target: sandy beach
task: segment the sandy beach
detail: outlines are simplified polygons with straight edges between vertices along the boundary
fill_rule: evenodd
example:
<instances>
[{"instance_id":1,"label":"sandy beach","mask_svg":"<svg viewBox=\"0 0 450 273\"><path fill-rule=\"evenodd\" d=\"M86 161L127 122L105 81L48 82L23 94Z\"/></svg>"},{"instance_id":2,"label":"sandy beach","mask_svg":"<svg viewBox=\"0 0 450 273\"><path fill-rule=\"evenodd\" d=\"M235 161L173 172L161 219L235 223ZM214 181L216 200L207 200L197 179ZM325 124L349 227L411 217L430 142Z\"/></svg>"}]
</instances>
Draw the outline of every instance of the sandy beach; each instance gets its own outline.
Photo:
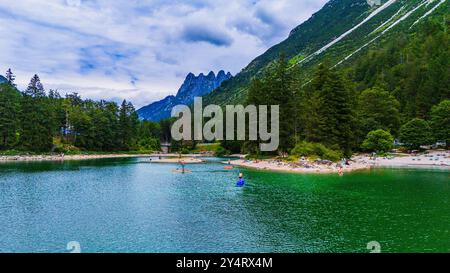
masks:
<instances>
[{"instance_id":1,"label":"sandy beach","mask_svg":"<svg viewBox=\"0 0 450 273\"><path fill-rule=\"evenodd\" d=\"M292 162L286 162L279 160L263 160L255 161L245 160L239 159L241 160L236 160L230 161L231 165L262 170L276 171L285 172L308 173L338 173L339 169L336 163L326 164L320 164L312 162L306 161L307 160L296 163ZM348 172L358 170L371 168L372 166L368 164L353 163L349 166L344 166L343 171Z\"/></svg>"},{"instance_id":2,"label":"sandy beach","mask_svg":"<svg viewBox=\"0 0 450 273\"><path fill-rule=\"evenodd\" d=\"M350 160L348 165L328 162L324 161L312 162L305 160L301 160L298 162L286 162L279 160L272 159L270 160L247 160L243 159L230 161L230 164L237 166L264 170L301 173L339 173L339 165L341 165L343 173L366 169L381 167L430 167L444 169L450 171L450 151L434 151L427 154L415 155L400 154L396 156L372 158L368 155L356 155Z\"/></svg>"},{"instance_id":3,"label":"sandy beach","mask_svg":"<svg viewBox=\"0 0 450 273\"><path fill-rule=\"evenodd\" d=\"M374 165L384 167L407 166L413 167L416 166L421 166L425 167L427 166L440 167L448 169L450 168L450 151L435 151L428 154L423 154L415 156L407 155L409 156L391 157L377 158L374 163ZM367 158L362 158L362 160L367 160Z\"/></svg>"}]
</instances>

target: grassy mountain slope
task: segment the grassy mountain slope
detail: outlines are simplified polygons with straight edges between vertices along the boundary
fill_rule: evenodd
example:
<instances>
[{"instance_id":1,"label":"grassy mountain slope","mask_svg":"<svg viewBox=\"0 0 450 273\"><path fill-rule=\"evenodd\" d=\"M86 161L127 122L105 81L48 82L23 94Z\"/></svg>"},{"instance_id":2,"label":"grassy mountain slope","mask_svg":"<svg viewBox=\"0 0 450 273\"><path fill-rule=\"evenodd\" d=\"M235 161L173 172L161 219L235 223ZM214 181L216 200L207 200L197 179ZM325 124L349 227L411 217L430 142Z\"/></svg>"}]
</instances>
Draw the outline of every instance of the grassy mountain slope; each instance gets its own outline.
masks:
<instances>
[{"instance_id":1,"label":"grassy mountain slope","mask_svg":"<svg viewBox=\"0 0 450 273\"><path fill-rule=\"evenodd\" d=\"M326 60L333 66L343 66L348 65L357 60L360 55L366 53L369 48L388 42L391 37L395 37L399 33L407 33L413 35L425 17L441 16L448 13L448 0L384 0L381 6L370 7L365 0L331 0L323 8L304 23L294 29L286 40L270 49L262 55L258 57L232 79L223 83L222 86L205 98L206 103L226 104L238 102L245 98L251 77L260 77L270 64L282 53L287 57L291 66L298 65L301 69L301 76L306 84L309 80L314 69L318 64Z\"/></svg>"}]
</instances>

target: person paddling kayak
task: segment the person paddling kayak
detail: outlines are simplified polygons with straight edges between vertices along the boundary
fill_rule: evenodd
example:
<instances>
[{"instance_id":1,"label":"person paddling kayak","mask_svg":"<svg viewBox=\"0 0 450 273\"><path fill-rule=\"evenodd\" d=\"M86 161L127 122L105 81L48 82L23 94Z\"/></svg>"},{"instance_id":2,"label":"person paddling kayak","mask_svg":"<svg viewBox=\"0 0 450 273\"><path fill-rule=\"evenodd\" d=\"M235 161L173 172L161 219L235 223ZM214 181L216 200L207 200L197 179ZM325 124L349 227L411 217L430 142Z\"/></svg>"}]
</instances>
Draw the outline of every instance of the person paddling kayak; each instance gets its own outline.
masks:
<instances>
[{"instance_id":1,"label":"person paddling kayak","mask_svg":"<svg viewBox=\"0 0 450 273\"><path fill-rule=\"evenodd\" d=\"M243 187L245 183L245 181L243 177L243 175L241 172L239 175L239 179L236 185L236 187Z\"/></svg>"}]
</instances>

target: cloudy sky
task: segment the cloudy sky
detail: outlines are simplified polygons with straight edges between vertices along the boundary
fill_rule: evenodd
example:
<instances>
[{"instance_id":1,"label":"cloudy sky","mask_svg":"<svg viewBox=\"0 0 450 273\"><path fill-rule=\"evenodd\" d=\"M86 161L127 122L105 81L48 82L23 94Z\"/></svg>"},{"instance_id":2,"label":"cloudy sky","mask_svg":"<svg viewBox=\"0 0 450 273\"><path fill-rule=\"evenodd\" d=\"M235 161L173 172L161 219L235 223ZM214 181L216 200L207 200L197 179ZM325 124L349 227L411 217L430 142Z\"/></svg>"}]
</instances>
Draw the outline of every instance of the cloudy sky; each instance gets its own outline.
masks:
<instances>
[{"instance_id":1,"label":"cloudy sky","mask_svg":"<svg viewBox=\"0 0 450 273\"><path fill-rule=\"evenodd\" d=\"M10 66L17 76L17 82L20 88L24 88L34 73L39 74L45 87L57 89L63 94L75 91L86 97L95 99L104 98L118 101L125 98L130 100L137 106L142 106L167 95L175 93L187 74L223 70L236 74L252 60L270 47L286 38L290 30L308 18L323 6L327 0L18 0L12 1L0 0L0 71L3 75Z\"/></svg>"}]
</instances>

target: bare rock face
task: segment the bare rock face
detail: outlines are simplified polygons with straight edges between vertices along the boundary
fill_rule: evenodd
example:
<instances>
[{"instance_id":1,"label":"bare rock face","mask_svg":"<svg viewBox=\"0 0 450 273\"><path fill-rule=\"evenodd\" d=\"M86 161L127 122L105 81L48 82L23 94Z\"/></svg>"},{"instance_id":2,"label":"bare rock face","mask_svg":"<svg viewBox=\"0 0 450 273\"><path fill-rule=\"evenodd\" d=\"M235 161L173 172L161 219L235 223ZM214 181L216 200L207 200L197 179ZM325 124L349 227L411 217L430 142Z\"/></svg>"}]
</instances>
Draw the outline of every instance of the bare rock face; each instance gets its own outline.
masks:
<instances>
[{"instance_id":1,"label":"bare rock face","mask_svg":"<svg viewBox=\"0 0 450 273\"><path fill-rule=\"evenodd\" d=\"M7 83L8 82L6 78L4 76L0 75L0 84Z\"/></svg>"},{"instance_id":2,"label":"bare rock face","mask_svg":"<svg viewBox=\"0 0 450 273\"><path fill-rule=\"evenodd\" d=\"M380 6L381 4L381 0L367 0L367 2L371 7L376 6Z\"/></svg>"},{"instance_id":3,"label":"bare rock face","mask_svg":"<svg viewBox=\"0 0 450 273\"><path fill-rule=\"evenodd\" d=\"M217 75L212 71L205 75L202 73L196 76L192 73L188 74L184 82L181 86L176 96L169 96L162 100L153 103L138 110L138 113L141 119L153 121L159 121L170 117L172 108L179 104L188 105L192 104L195 97L201 97L210 93L221 85L225 81L232 77L231 72L225 73L222 69Z\"/></svg>"}]
</instances>

